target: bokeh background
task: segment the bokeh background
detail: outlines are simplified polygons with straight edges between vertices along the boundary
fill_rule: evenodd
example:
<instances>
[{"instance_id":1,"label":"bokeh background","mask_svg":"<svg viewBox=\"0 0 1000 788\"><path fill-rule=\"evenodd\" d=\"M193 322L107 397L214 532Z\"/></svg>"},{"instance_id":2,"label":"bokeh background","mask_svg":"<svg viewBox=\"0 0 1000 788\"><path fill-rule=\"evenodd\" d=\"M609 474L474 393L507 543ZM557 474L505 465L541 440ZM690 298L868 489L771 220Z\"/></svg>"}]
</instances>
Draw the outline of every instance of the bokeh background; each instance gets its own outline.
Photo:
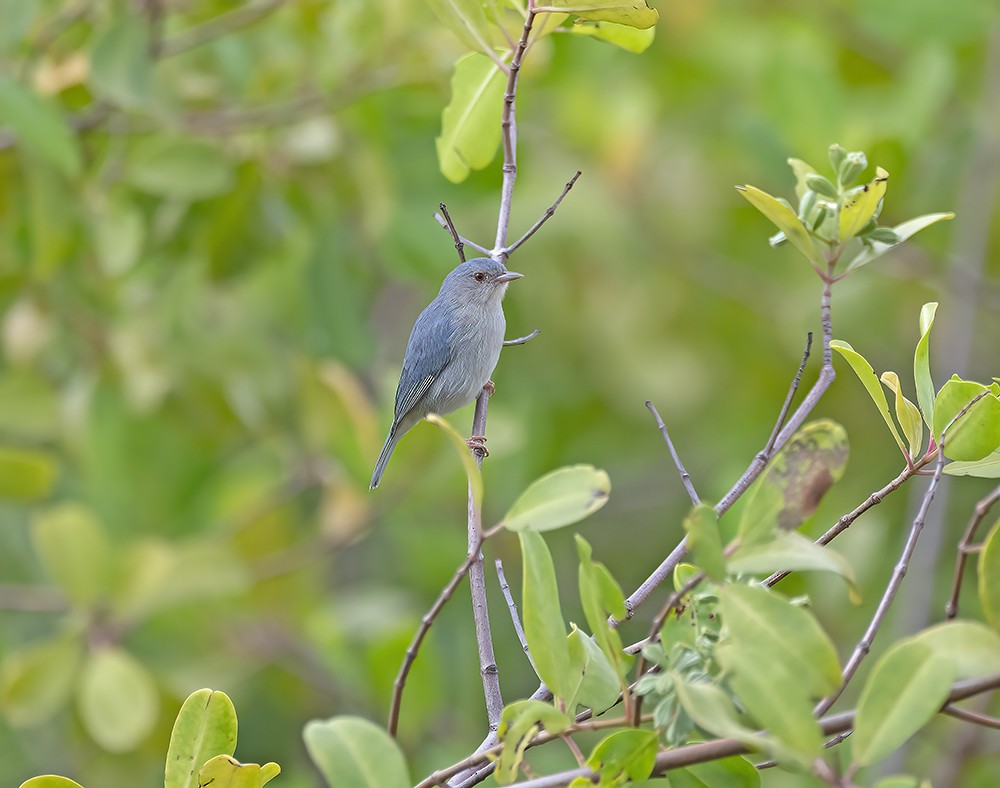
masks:
<instances>
[{"instance_id":1,"label":"bokeh background","mask_svg":"<svg viewBox=\"0 0 1000 788\"><path fill-rule=\"evenodd\" d=\"M500 162L456 185L439 175L434 146L454 61L464 49L423 3L400 0L250 0L0 0L0 786L51 770L93 786L157 785L174 714L187 693L206 685L229 693L241 718L238 759L282 764L281 786L317 786L299 734L306 720L351 712L384 722L394 676L420 617L465 555L465 499L463 472L441 432L422 424L402 442L377 493L366 488L387 424L408 329L457 260L449 238L431 217L443 200L463 235L493 245ZM789 155L823 168L830 142L861 150L891 173L883 224L942 209L960 213L834 288L834 334L911 385L919 306L940 300L931 364L938 384L954 373L983 380L999 374L1000 298L996 194L1000 161L1000 18L989 0L886 0L805 2L660 1L656 42L641 56L577 36L551 35L530 53L519 90L519 167L512 236L534 223L576 169L584 173L555 216L509 263L527 276L510 288L505 305L511 337L541 329L538 339L503 352L489 415L485 519L495 521L530 480L565 463L603 466L614 483L609 505L578 527L629 593L679 540L688 503L644 400L657 404L703 499L722 496L767 439L810 330L818 333L819 280L793 250L768 248L772 227L732 189L739 182L790 195ZM471 752L486 731L466 586L434 625L406 688L400 732L416 779ZM835 544L856 564L865 602L852 607L841 583L821 577L789 580L789 591L808 594L845 657L863 630L892 568L922 481L876 507ZM848 471L806 530L816 534L897 474L902 460L860 384L844 369L815 414L840 420L852 440ZM957 539L989 480L951 480L877 647L941 617ZM1000 767L998 736L941 718L890 767L917 770L943 785L987 785ZM509 701L537 686L513 633L495 578L489 580L501 683ZM580 620L570 528L548 538L563 578L563 610ZM516 541L502 535L488 546L517 591L520 576ZM767 773L767 785L808 785L808 778ZM568 752L541 754L538 769L567 763ZM646 622L624 629L627 643L644 635ZM472 408L449 418L467 433Z\"/></svg>"}]
</instances>

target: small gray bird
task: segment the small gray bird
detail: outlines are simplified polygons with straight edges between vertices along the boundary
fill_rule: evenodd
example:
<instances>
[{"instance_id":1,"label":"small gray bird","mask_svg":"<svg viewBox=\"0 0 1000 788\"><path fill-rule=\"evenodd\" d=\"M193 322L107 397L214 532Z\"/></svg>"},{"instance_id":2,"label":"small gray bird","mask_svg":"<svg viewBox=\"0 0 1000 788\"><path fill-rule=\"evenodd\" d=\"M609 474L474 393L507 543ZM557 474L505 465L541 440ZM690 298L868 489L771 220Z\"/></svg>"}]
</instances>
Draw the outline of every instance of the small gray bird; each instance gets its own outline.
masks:
<instances>
[{"instance_id":1,"label":"small gray bird","mask_svg":"<svg viewBox=\"0 0 1000 788\"><path fill-rule=\"evenodd\" d=\"M418 317L409 338L396 395L393 421L372 475L370 490L379 485L386 465L399 439L428 413L446 414L471 402L487 383L498 361L505 334L505 320L502 308L502 301L509 282L522 277L520 273L509 271L500 263L488 258L476 258L462 263L447 275L437 296Z\"/></svg>"}]
</instances>

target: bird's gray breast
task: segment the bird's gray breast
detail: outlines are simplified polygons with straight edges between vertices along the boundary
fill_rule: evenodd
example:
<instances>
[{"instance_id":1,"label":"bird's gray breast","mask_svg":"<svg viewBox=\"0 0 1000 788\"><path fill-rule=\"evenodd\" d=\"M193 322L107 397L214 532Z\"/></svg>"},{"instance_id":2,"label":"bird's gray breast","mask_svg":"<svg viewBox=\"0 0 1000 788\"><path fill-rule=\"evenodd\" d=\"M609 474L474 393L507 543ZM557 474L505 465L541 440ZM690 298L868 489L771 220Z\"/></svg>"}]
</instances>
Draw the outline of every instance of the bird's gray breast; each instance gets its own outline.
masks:
<instances>
[{"instance_id":1,"label":"bird's gray breast","mask_svg":"<svg viewBox=\"0 0 1000 788\"><path fill-rule=\"evenodd\" d=\"M475 398L489 379L498 362L505 332L505 320L499 301L495 306L488 304L486 310L480 305L468 305L456 311L451 320L451 361L432 386L432 399L444 414L465 405Z\"/></svg>"}]
</instances>

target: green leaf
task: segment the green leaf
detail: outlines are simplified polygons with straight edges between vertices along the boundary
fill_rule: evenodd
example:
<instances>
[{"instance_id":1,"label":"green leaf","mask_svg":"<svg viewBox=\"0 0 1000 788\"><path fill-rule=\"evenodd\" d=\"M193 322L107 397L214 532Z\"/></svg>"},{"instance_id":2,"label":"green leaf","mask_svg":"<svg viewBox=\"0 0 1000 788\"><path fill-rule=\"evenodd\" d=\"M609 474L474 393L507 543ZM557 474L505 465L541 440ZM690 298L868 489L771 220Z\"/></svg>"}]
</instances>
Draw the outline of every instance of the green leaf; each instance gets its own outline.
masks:
<instances>
[{"instance_id":1,"label":"green leaf","mask_svg":"<svg viewBox=\"0 0 1000 788\"><path fill-rule=\"evenodd\" d=\"M757 788L761 784L760 773L750 761L742 757L734 756L714 761L692 765L682 770L670 770L670 788ZM633 788L639 788L638 784Z\"/></svg>"},{"instance_id":2,"label":"green leaf","mask_svg":"<svg viewBox=\"0 0 1000 788\"><path fill-rule=\"evenodd\" d=\"M766 737L743 724L732 701L726 693L716 685L705 683L697 683L686 681L678 672L671 672L678 698L684 709L701 729L720 738L733 738L753 750L766 750L769 743Z\"/></svg>"},{"instance_id":3,"label":"green leaf","mask_svg":"<svg viewBox=\"0 0 1000 788\"><path fill-rule=\"evenodd\" d=\"M119 276L130 270L139 260L142 250L146 228L142 211L131 203L116 203L95 219L93 224L95 250L103 272L110 277Z\"/></svg>"},{"instance_id":4,"label":"green leaf","mask_svg":"<svg viewBox=\"0 0 1000 788\"><path fill-rule=\"evenodd\" d=\"M483 492L483 483L480 469L465 440L450 424L437 414L432 413L427 415L427 421L442 430L448 438L456 452L464 468L475 505L481 507Z\"/></svg>"},{"instance_id":5,"label":"green leaf","mask_svg":"<svg viewBox=\"0 0 1000 788\"><path fill-rule=\"evenodd\" d=\"M903 395L898 375L891 371L886 371L881 376L881 382L895 394L895 410L896 418L909 444L909 457L914 460L919 454L922 448L923 434L923 422L918 407Z\"/></svg>"},{"instance_id":6,"label":"green leaf","mask_svg":"<svg viewBox=\"0 0 1000 788\"><path fill-rule=\"evenodd\" d=\"M870 246L866 246L854 257L846 268L846 272L852 271L875 260L908 239L921 230L940 221L954 219L955 213L936 213L920 216L897 225L893 228L899 240L893 244L887 244L877 241L873 241Z\"/></svg>"},{"instance_id":7,"label":"green leaf","mask_svg":"<svg viewBox=\"0 0 1000 788\"><path fill-rule=\"evenodd\" d=\"M591 37L604 42L612 44L630 52L638 54L644 52L653 42L655 35L655 27L640 29L630 26L608 22L588 21L579 21L567 29L573 34Z\"/></svg>"},{"instance_id":8,"label":"green leaf","mask_svg":"<svg viewBox=\"0 0 1000 788\"><path fill-rule=\"evenodd\" d=\"M49 165L66 177L75 177L81 171L81 157L77 140L56 105L13 79L0 76L0 125L12 131L17 140L18 147L42 164Z\"/></svg>"},{"instance_id":9,"label":"green leaf","mask_svg":"<svg viewBox=\"0 0 1000 788\"><path fill-rule=\"evenodd\" d=\"M437 17L471 50L483 52L492 47L495 36L498 30L487 17L481 0L428 0L429 5Z\"/></svg>"},{"instance_id":10,"label":"green leaf","mask_svg":"<svg viewBox=\"0 0 1000 788\"><path fill-rule=\"evenodd\" d=\"M852 598L857 599L858 590L855 583L853 568L846 558L830 548L817 544L796 532L779 533L773 541L761 544L742 546L735 551L728 563L729 571L734 574L749 573L753 574L780 571L826 571L835 573L847 580L852 592Z\"/></svg>"},{"instance_id":11,"label":"green leaf","mask_svg":"<svg viewBox=\"0 0 1000 788\"><path fill-rule=\"evenodd\" d=\"M146 668L123 649L115 647L93 650L84 664L78 689L77 704L83 726L96 743L106 751L117 753L127 752L134 749L150 735L157 720L159 709L159 698L154 680Z\"/></svg>"},{"instance_id":12,"label":"green leaf","mask_svg":"<svg viewBox=\"0 0 1000 788\"><path fill-rule=\"evenodd\" d=\"M57 468L54 458L48 452L37 449L8 446L0 446L0 499L21 504L32 503L48 496L56 480Z\"/></svg>"},{"instance_id":13,"label":"green leaf","mask_svg":"<svg viewBox=\"0 0 1000 788\"><path fill-rule=\"evenodd\" d=\"M593 561L591 547L581 535L576 535L577 550L580 561L578 575L580 596L588 626L594 633L595 644L603 653L619 678L623 678L630 662L624 653L621 640L616 628L609 627L608 616L612 616L619 621L626 619L626 609L622 589L604 565Z\"/></svg>"},{"instance_id":14,"label":"green leaf","mask_svg":"<svg viewBox=\"0 0 1000 788\"><path fill-rule=\"evenodd\" d=\"M799 218L791 208L771 195L751 185L736 187L748 201L779 228L790 242L815 265L819 264L821 257L812 238Z\"/></svg>"},{"instance_id":15,"label":"green leaf","mask_svg":"<svg viewBox=\"0 0 1000 788\"><path fill-rule=\"evenodd\" d=\"M869 765L885 757L919 730L938 712L948 696L955 672L950 660L919 641L909 640L894 645L876 662L865 684L859 699L854 732L852 737L854 762L862 766Z\"/></svg>"},{"instance_id":16,"label":"green leaf","mask_svg":"<svg viewBox=\"0 0 1000 788\"><path fill-rule=\"evenodd\" d=\"M582 665L582 677L574 695L568 702L568 708L579 705L593 709L595 715L603 712L618 702L622 688L620 673L596 641L574 626L568 637L570 642L568 646L569 651L577 655L575 662ZM628 663L621 661L623 667Z\"/></svg>"},{"instance_id":17,"label":"green leaf","mask_svg":"<svg viewBox=\"0 0 1000 788\"><path fill-rule=\"evenodd\" d=\"M280 767L274 763L269 763L262 766L254 763L248 764L242 764L230 755L220 754L207 761L199 773L199 785L214 788L260 788L280 773Z\"/></svg>"},{"instance_id":18,"label":"green leaf","mask_svg":"<svg viewBox=\"0 0 1000 788\"><path fill-rule=\"evenodd\" d=\"M687 533L694 563L705 571L712 580L721 581L726 576L726 564L723 554L717 514L712 506L702 503L694 507L685 519L684 528Z\"/></svg>"},{"instance_id":19,"label":"green leaf","mask_svg":"<svg viewBox=\"0 0 1000 788\"><path fill-rule=\"evenodd\" d=\"M475 52L464 55L456 62L451 85L451 100L443 112L441 134L435 139L440 170L445 177L454 183L462 182L472 169L483 169L493 160L500 143L500 121L506 77L488 56Z\"/></svg>"},{"instance_id":20,"label":"green leaf","mask_svg":"<svg viewBox=\"0 0 1000 788\"><path fill-rule=\"evenodd\" d=\"M970 476L982 478L1000 478L1000 449L979 460L972 462L951 462L944 467L943 472L954 476Z\"/></svg>"},{"instance_id":21,"label":"green leaf","mask_svg":"<svg viewBox=\"0 0 1000 788\"><path fill-rule=\"evenodd\" d=\"M550 552L542 536L531 530L519 532L523 567L523 622L526 639L538 674L558 699L567 700L574 694L580 678L569 653L566 637L566 628L560 605L555 572Z\"/></svg>"},{"instance_id":22,"label":"green leaf","mask_svg":"<svg viewBox=\"0 0 1000 788\"><path fill-rule=\"evenodd\" d=\"M658 745L658 739L656 731L634 728L615 732L607 736L596 745L586 762L591 769L600 774L602 783L613 785L620 784L621 780L631 781L645 779L650 775L654 766Z\"/></svg>"},{"instance_id":23,"label":"green leaf","mask_svg":"<svg viewBox=\"0 0 1000 788\"><path fill-rule=\"evenodd\" d=\"M850 240L865 227L873 217L880 202L885 195L889 173L877 166L875 178L850 197L845 197L839 216L839 241L843 244Z\"/></svg>"},{"instance_id":24,"label":"green leaf","mask_svg":"<svg viewBox=\"0 0 1000 788\"><path fill-rule=\"evenodd\" d=\"M906 447L890 415L888 404L885 394L870 364L846 342L834 340L830 344L831 348L837 351L848 362L874 402L901 451L906 452Z\"/></svg>"},{"instance_id":25,"label":"green leaf","mask_svg":"<svg viewBox=\"0 0 1000 788\"><path fill-rule=\"evenodd\" d=\"M17 727L31 727L46 721L67 702L76 681L82 654L82 644L79 634L70 632L17 649L8 650L0 666L0 708L10 725Z\"/></svg>"},{"instance_id":26,"label":"green leaf","mask_svg":"<svg viewBox=\"0 0 1000 788\"><path fill-rule=\"evenodd\" d=\"M610 494L611 484L607 473L590 465L575 465L558 469L536 480L522 493L502 519L507 530L518 532L528 530L540 532L556 529L582 520L605 505Z\"/></svg>"},{"instance_id":27,"label":"green leaf","mask_svg":"<svg viewBox=\"0 0 1000 788\"><path fill-rule=\"evenodd\" d=\"M645 30L655 25L658 19L658 12L648 6L645 0L548 0L547 5L586 20L605 21Z\"/></svg>"},{"instance_id":28,"label":"green leaf","mask_svg":"<svg viewBox=\"0 0 1000 788\"><path fill-rule=\"evenodd\" d=\"M794 158L788 158L787 163L791 168L796 179L796 185L795 189L796 197L800 200L807 191L811 191L806 181L809 177L818 174L814 167L808 163L800 159Z\"/></svg>"},{"instance_id":29,"label":"green leaf","mask_svg":"<svg viewBox=\"0 0 1000 788\"><path fill-rule=\"evenodd\" d=\"M91 53L88 79L91 89L99 96L119 105L136 108L148 107L152 103L153 89L153 68L151 55L149 26L144 18L138 15L120 15L114 23L98 37Z\"/></svg>"},{"instance_id":30,"label":"green leaf","mask_svg":"<svg viewBox=\"0 0 1000 788\"><path fill-rule=\"evenodd\" d=\"M911 638L932 650L935 654L948 660L952 664L956 679L977 679L1000 673L1000 634L985 624L975 621L953 620L930 627Z\"/></svg>"},{"instance_id":31,"label":"green leaf","mask_svg":"<svg viewBox=\"0 0 1000 788\"><path fill-rule=\"evenodd\" d=\"M1000 399L990 390L981 384L971 381L966 381L954 376L939 391L934 403L934 433L939 445L942 441L942 432L947 431L943 438L945 456L953 460L973 462L985 458L1000 447ZM973 399L985 392L989 392L976 402L955 422L956 417Z\"/></svg>"},{"instance_id":32,"label":"green leaf","mask_svg":"<svg viewBox=\"0 0 1000 788\"><path fill-rule=\"evenodd\" d=\"M908 775L893 775L882 779L876 784L875 788L931 788L931 784L929 780L922 781L916 777Z\"/></svg>"},{"instance_id":33,"label":"green leaf","mask_svg":"<svg viewBox=\"0 0 1000 788\"><path fill-rule=\"evenodd\" d=\"M978 589L980 601L985 618L996 630L1000 631L1000 518L984 540L978 563Z\"/></svg>"},{"instance_id":34,"label":"green leaf","mask_svg":"<svg viewBox=\"0 0 1000 788\"><path fill-rule=\"evenodd\" d=\"M235 709L230 699L225 693L208 689L201 689L189 695L179 711L173 726L167 753L164 788L199 788L199 771L208 760L220 754L231 755L235 752L237 737L237 719Z\"/></svg>"},{"instance_id":35,"label":"green leaf","mask_svg":"<svg viewBox=\"0 0 1000 788\"><path fill-rule=\"evenodd\" d=\"M785 666L789 675L794 676L809 697L820 697L836 689L841 683L841 671L835 647L812 615L807 610L793 605L780 595L759 586L726 585L719 588L723 619L729 632L729 640L737 649L752 648L762 651L770 659Z\"/></svg>"},{"instance_id":36,"label":"green leaf","mask_svg":"<svg viewBox=\"0 0 1000 788\"><path fill-rule=\"evenodd\" d=\"M914 378L918 404L923 416L924 421L929 428L933 423L933 410L935 395L935 390L930 370L929 359L929 338L938 305L938 302L929 302L922 306L919 317L920 338L916 346L914 357Z\"/></svg>"},{"instance_id":37,"label":"green leaf","mask_svg":"<svg viewBox=\"0 0 1000 788\"><path fill-rule=\"evenodd\" d=\"M572 723L572 719L549 704L534 700L522 700L507 705L503 710L497 731L497 736L504 745L497 763L495 778L498 784L504 785L513 782L516 778L527 746L541 727L550 733L559 733L567 729Z\"/></svg>"},{"instance_id":38,"label":"green leaf","mask_svg":"<svg viewBox=\"0 0 1000 788\"><path fill-rule=\"evenodd\" d=\"M70 601L82 606L89 606L99 601L109 588L111 547L102 525L91 511L79 504L65 503L37 513L31 526L31 534L36 552L47 573L60 587Z\"/></svg>"},{"instance_id":39,"label":"green leaf","mask_svg":"<svg viewBox=\"0 0 1000 788\"><path fill-rule=\"evenodd\" d=\"M303 735L308 753L331 788L406 788L411 784L404 757L397 743L383 728L368 720L359 717L341 716L322 721L314 720L306 724Z\"/></svg>"},{"instance_id":40,"label":"green leaf","mask_svg":"<svg viewBox=\"0 0 1000 788\"><path fill-rule=\"evenodd\" d=\"M80 784L68 778L55 775L45 775L31 778L25 782L21 783L20 788L83 788Z\"/></svg>"},{"instance_id":41,"label":"green leaf","mask_svg":"<svg viewBox=\"0 0 1000 788\"><path fill-rule=\"evenodd\" d=\"M126 179L138 189L160 197L182 201L195 201L217 196L229 192L234 184L234 174L225 152L215 144L200 140L163 137L153 137L135 146L135 152L126 169Z\"/></svg>"}]
</instances>

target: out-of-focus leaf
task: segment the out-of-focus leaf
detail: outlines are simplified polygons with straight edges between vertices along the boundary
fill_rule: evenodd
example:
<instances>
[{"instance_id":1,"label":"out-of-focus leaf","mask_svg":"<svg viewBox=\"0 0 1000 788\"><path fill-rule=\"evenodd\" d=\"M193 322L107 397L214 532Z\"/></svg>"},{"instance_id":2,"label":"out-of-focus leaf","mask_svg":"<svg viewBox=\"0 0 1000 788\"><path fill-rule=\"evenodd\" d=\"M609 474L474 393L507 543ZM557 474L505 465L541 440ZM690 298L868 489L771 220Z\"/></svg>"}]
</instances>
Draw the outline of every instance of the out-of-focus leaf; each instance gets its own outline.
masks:
<instances>
[{"instance_id":1,"label":"out-of-focus leaf","mask_svg":"<svg viewBox=\"0 0 1000 788\"><path fill-rule=\"evenodd\" d=\"M853 751L854 761L863 767L885 757L923 727L940 709L947 697L955 674L951 661L921 642L910 640L892 646L875 664L865 684L859 699L855 723Z\"/></svg>"},{"instance_id":2,"label":"out-of-focus leaf","mask_svg":"<svg viewBox=\"0 0 1000 788\"><path fill-rule=\"evenodd\" d=\"M578 575L580 596L587 622L594 634L595 644L604 654L619 678L623 678L628 664L617 629L609 626L608 615L621 622L627 615L622 589L604 565L592 560L592 549L583 537L576 535L577 550L580 561Z\"/></svg>"},{"instance_id":3,"label":"out-of-focus leaf","mask_svg":"<svg viewBox=\"0 0 1000 788\"><path fill-rule=\"evenodd\" d=\"M481 0L428 0L429 5L437 17L471 50L482 52L491 46L497 30L487 17Z\"/></svg>"},{"instance_id":4,"label":"out-of-focus leaf","mask_svg":"<svg viewBox=\"0 0 1000 788\"><path fill-rule=\"evenodd\" d=\"M184 201L197 201L222 194L230 190L234 183L234 173L225 153L218 146L202 140L161 137L154 137L138 145L126 171L126 179L138 189L162 197Z\"/></svg>"},{"instance_id":5,"label":"out-of-focus leaf","mask_svg":"<svg viewBox=\"0 0 1000 788\"><path fill-rule=\"evenodd\" d=\"M751 185L736 187L746 199L780 229L791 243L815 265L820 264L821 258L814 241L801 221L791 208L771 195Z\"/></svg>"},{"instance_id":6,"label":"out-of-focus leaf","mask_svg":"<svg viewBox=\"0 0 1000 788\"><path fill-rule=\"evenodd\" d=\"M986 619L996 630L1000 631L1000 519L991 529L983 543L978 562L978 587L980 602Z\"/></svg>"},{"instance_id":7,"label":"out-of-focus leaf","mask_svg":"<svg viewBox=\"0 0 1000 788\"><path fill-rule=\"evenodd\" d=\"M876 377L873 369L867 360L853 349L851 345L843 341L833 340L830 344L832 349L836 350L850 365L872 399L898 445L901 451L906 452L906 447L891 416L885 394Z\"/></svg>"},{"instance_id":8,"label":"out-of-focus leaf","mask_svg":"<svg viewBox=\"0 0 1000 788\"><path fill-rule=\"evenodd\" d=\"M443 112L441 134L436 139L436 147L440 169L443 175L455 184L463 181L472 169L482 169L493 160L500 143L500 121L506 78L489 57L476 52L463 55L456 63L452 79L451 100Z\"/></svg>"},{"instance_id":9,"label":"out-of-focus leaf","mask_svg":"<svg viewBox=\"0 0 1000 788\"><path fill-rule=\"evenodd\" d=\"M76 680L82 652L82 644L78 633L67 633L8 652L0 665L0 709L11 725L18 727L27 727L37 725L47 720L68 700Z\"/></svg>"},{"instance_id":10,"label":"out-of-focus leaf","mask_svg":"<svg viewBox=\"0 0 1000 788\"><path fill-rule=\"evenodd\" d=\"M970 679L983 678L1000 672L1000 635L987 625L977 621L954 620L945 622L928 628L911 638L929 648L936 654L948 660L953 666L956 679Z\"/></svg>"},{"instance_id":11,"label":"out-of-focus leaf","mask_svg":"<svg viewBox=\"0 0 1000 788\"><path fill-rule=\"evenodd\" d=\"M436 426L444 432L456 452L465 471L468 483L472 492L474 502L477 507L481 506L483 491L483 484L480 470L465 440L451 425L437 414L432 413L427 415L427 421Z\"/></svg>"},{"instance_id":12,"label":"out-of-focus leaf","mask_svg":"<svg viewBox=\"0 0 1000 788\"><path fill-rule=\"evenodd\" d=\"M145 222L141 210L133 204L116 203L106 212L94 219L94 236L97 255L103 272L109 276L119 276L125 273L135 265L141 253L145 235Z\"/></svg>"},{"instance_id":13,"label":"out-of-focus leaf","mask_svg":"<svg viewBox=\"0 0 1000 788\"><path fill-rule=\"evenodd\" d=\"M601 713L617 703L621 690L621 678L609 658L598 644L591 638L574 626L568 637L571 642L569 646L570 651L577 650L582 656L582 660L578 657L576 661L583 664L582 679L570 704L584 706L593 709L595 713Z\"/></svg>"},{"instance_id":14,"label":"out-of-focus leaf","mask_svg":"<svg viewBox=\"0 0 1000 788\"><path fill-rule=\"evenodd\" d=\"M201 689L189 695L179 711L173 726L167 753L164 788L199 788L198 774L202 766L210 759L220 754L231 755L235 752L237 737L237 719L235 709L229 697L223 692Z\"/></svg>"},{"instance_id":15,"label":"out-of-focus leaf","mask_svg":"<svg viewBox=\"0 0 1000 788\"><path fill-rule=\"evenodd\" d=\"M575 465L558 469L536 480L516 500L503 519L506 529L517 532L527 530L548 531L578 522L604 506L610 493L611 483L606 472L589 465Z\"/></svg>"},{"instance_id":16,"label":"out-of-focus leaf","mask_svg":"<svg viewBox=\"0 0 1000 788\"><path fill-rule=\"evenodd\" d=\"M766 543L741 547L734 552L728 563L729 571L734 574L785 571L827 571L836 573L849 582L853 598L857 598L858 591L855 584L853 568L844 556L829 548L818 544L796 532L785 532L777 535L774 540Z\"/></svg>"},{"instance_id":17,"label":"out-of-focus leaf","mask_svg":"<svg viewBox=\"0 0 1000 788\"><path fill-rule=\"evenodd\" d=\"M406 788L411 785L404 757L397 743L383 728L368 720L358 717L342 716L323 721L314 720L306 724L303 735L309 755L331 788Z\"/></svg>"},{"instance_id":18,"label":"out-of-focus leaf","mask_svg":"<svg viewBox=\"0 0 1000 788\"><path fill-rule=\"evenodd\" d=\"M1000 478L1000 451L996 451L982 459L974 462L953 462L946 464L942 472L955 476L970 476L982 478Z\"/></svg>"},{"instance_id":19,"label":"out-of-focus leaf","mask_svg":"<svg viewBox=\"0 0 1000 788\"><path fill-rule=\"evenodd\" d=\"M572 719L549 704L541 701L529 700L521 700L507 705L503 710L497 731L498 737L504 744L495 773L495 780L502 785L509 784L516 779L526 745L539 729L543 728L550 733L560 733L572 724Z\"/></svg>"},{"instance_id":20,"label":"out-of-focus leaf","mask_svg":"<svg viewBox=\"0 0 1000 788\"><path fill-rule=\"evenodd\" d=\"M21 784L19 788L83 788L80 784L66 777L54 775L45 775L31 778Z\"/></svg>"},{"instance_id":21,"label":"out-of-focus leaf","mask_svg":"<svg viewBox=\"0 0 1000 788\"><path fill-rule=\"evenodd\" d=\"M13 79L0 76L0 126L10 129L17 138L18 146L38 161L54 168L66 177L74 177L80 173L81 159L77 139L70 130L62 114L51 102Z\"/></svg>"},{"instance_id":22,"label":"out-of-focus leaf","mask_svg":"<svg viewBox=\"0 0 1000 788\"><path fill-rule=\"evenodd\" d=\"M567 700L574 694L579 682L579 671L570 656L566 638L566 626L561 609L555 572L550 552L542 536L535 531L527 530L519 533L522 554L523 574L523 622L526 639L538 674L558 699Z\"/></svg>"},{"instance_id":23,"label":"out-of-focus leaf","mask_svg":"<svg viewBox=\"0 0 1000 788\"><path fill-rule=\"evenodd\" d=\"M816 170L809 164L801 159L793 158L788 158L787 162L796 178L796 185L795 190L797 198L801 200L803 196L809 189L806 183L808 177L816 174Z\"/></svg>"},{"instance_id":24,"label":"out-of-focus leaf","mask_svg":"<svg viewBox=\"0 0 1000 788\"><path fill-rule=\"evenodd\" d=\"M839 239L842 244L853 238L870 221L884 196L887 188L888 174L883 168L876 167L876 177L850 198L846 198L840 211L839 222Z\"/></svg>"},{"instance_id":25,"label":"out-of-focus leaf","mask_svg":"<svg viewBox=\"0 0 1000 788\"><path fill-rule=\"evenodd\" d=\"M46 497L50 493L56 478L57 468L55 460L48 452L37 449L8 446L0 446L0 499L17 503L30 503Z\"/></svg>"},{"instance_id":26,"label":"out-of-focus leaf","mask_svg":"<svg viewBox=\"0 0 1000 788\"><path fill-rule=\"evenodd\" d=\"M644 52L653 42L655 35L655 26L644 29L640 29L630 26L608 22L590 21L581 21L568 28L572 34L587 36L609 43L636 54Z\"/></svg>"},{"instance_id":27,"label":"out-of-focus leaf","mask_svg":"<svg viewBox=\"0 0 1000 788\"><path fill-rule=\"evenodd\" d=\"M896 418L909 444L909 454L910 458L916 458L921 450L923 437L923 424L920 412L917 407L903 395L898 375L891 371L886 371L881 376L881 382L895 394L895 410Z\"/></svg>"},{"instance_id":28,"label":"out-of-focus leaf","mask_svg":"<svg viewBox=\"0 0 1000 788\"><path fill-rule=\"evenodd\" d=\"M47 572L71 601L82 606L93 605L108 591L110 572L110 545L103 527L93 512L78 504L65 503L38 513L32 524L31 533L36 552Z\"/></svg>"},{"instance_id":29,"label":"out-of-focus leaf","mask_svg":"<svg viewBox=\"0 0 1000 788\"><path fill-rule=\"evenodd\" d=\"M938 305L938 302L929 302L922 306L919 317L919 323L920 337L916 346L914 357L914 378L918 404L925 423L929 428L933 425L933 410L935 395L935 390L931 374L929 360L929 338Z\"/></svg>"},{"instance_id":30,"label":"out-of-focus leaf","mask_svg":"<svg viewBox=\"0 0 1000 788\"><path fill-rule=\"evenodd\" d=\"M723 554L717 514L712 506L705 504L699 504L690 511L684 522L684 527L687 534L694 563L705 571L709 578L718 581L724 579L726 572L726 564Z\"/></svg>"},{"instance_id":31,"label":"out-of-focus leaf","mask_svg":"<svg viewBox=\"0 0 1000 788\"><path fill-rule=\"evenodd\" d=\"M944 438L944 455L950 459L971 462L981 460L1000 448L1000 399L989 389L981 384L971 381L965 381L956 376L947 381L938 393L934 406L934 435L940 445L943 431L948 431ZM984 392L986 393L959 418L955 420L967 405Z\"/></svg>"},{"instance_id":32,"label":"out-of-focus leaf","mask_svg":"<svg viewBox=\"0 0 1000 788\"><path fill-rule=\"evenodd\" d=\"M115 647L94 650L84 663L78 690L77 704L84 727L92 738L106 751L118 753L131 751L149 736L157 719L159 708L159 698L154 680L146 668L125 651Z\"/></svg>"},{"instance_id":33,"label":"out-of-focus leaf","mask_svg":"<svg viewBox=\"0 0 1000 788\"><path fill-rule=\"evenodd\" d=\"M867 264L880 257L921 230L940 221L954 219L955 213L935 213L918 217L901 223L892 228L899 240L893 244L888 244L877 241L873 241L870 246L866 246L854 257L846 268L847 273Z\"/></svg>"},{"instance_id":34,"label":"out-of-focus leaf","mask_svg":"<svg viewBox=\"0 0 1000 788\"><path fill-rule=\"evenodd\" d=\"M648 6L645 0L549 0L548 5L585 20L605 21L641 29L652 27L658 21L658 12Z\"/></svg>"},{"instance_id":35,"label":"out-of-focus leaf","mask_svg":"<svg viewBox=\"0 0 1000 788\"><path fill-rule=\"evenodd\" d=\"M145 107L152 103L153 77L149 25L142 16L133 14L122 14L96 40L90 57L89 84L96 94L117 104L128 107Z\"/></svg>"},{"instance_id":36,"label":"out-of-focus leaf","mask_svg":"<svg viewBox=\"0 0 1000 788\"><path fill-rule=\"evenodd\" d=\"M602 782L612 785L619 784L623 779L629 782L647 778L653 770L658 744L657 731L634 728L615 732L607 736L596 745L586 762L591 769L600 774Z\"/></svg>"},{"instance_id":37,"label":"out-of-focus leaf","mask_svg":"<svg viewBox=\"0 0 1000 788\"><path fill-rule=\"evenodd\" d=\"M221 754L212 758L204 764L199 773L199 785L214 788L260 788L280 773L280 767L274 763L267 763L262 766L254 763L242 764L230 755Z\"/></svg>"},{"instance_id":38,"label":"out-of-focus leaf","mask_svg":"<svg viewBox=\"0 0 1000 788\"><path fill-rule=\"evenodd\" d=\"M39 378L26 372L20 374L8 372L0 377L0 430L5 435L34 440L49 440L61 433L59 406L53 386ZM0 474L1 479L7 474Z\"/></svg>"}]
</instances>

